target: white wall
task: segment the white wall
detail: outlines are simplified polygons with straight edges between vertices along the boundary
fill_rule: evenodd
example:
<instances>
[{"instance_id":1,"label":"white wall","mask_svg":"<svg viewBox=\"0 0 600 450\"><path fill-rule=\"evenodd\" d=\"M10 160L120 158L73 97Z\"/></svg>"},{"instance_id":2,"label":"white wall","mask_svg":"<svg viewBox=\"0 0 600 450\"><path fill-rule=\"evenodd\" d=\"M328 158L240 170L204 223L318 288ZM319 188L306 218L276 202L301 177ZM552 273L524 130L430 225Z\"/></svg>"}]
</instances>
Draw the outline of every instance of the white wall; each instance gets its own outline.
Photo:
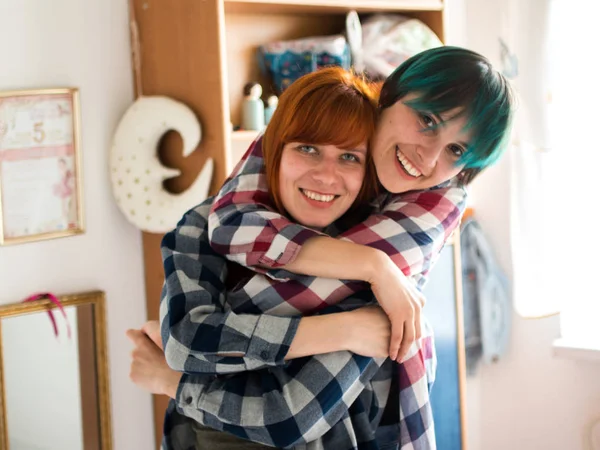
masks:
<instances>
[{"instance_id":1,"label":"white wall","mask_svg":"<svg viewBox=\"0 0 600 450\"><path fill-rule=\"evenodd\" d=\"M16 302L37 291L50 291L61 294L96 289L105 290L107 297L108 343L112 397L112 418L115 449L144 450L153 448L152 408L150 396L133 386L128 379L130 345L123 333L127 328L141 325L146 318L141 239L140 232L128 224L117 208L110 191L108 168L108 150L112 133L119 119L133 99L128 31L127 2L123 0L84 1L80 0L1 0L0 5L0 40L3 44L0 74L0 90L62 86L77 86L81 92L83 178L86 233L80 236L0 248L0 304Z\"/></svg>"},{"instance_id":2,"label":"white wall","mask_svg":"<svg viewBox=\"0 0 600 450\"><path fill-rule=\"evenodd\" d=\"M552 356L552 341L560 335L559 317L533 320L524 319L514 315L512 341L505 359L492 366L482 367L474 377L468 379L469 450L539 449L552 450L584 450L584 430L589 421L600 416L600 364L561 360ZM522 71L538 57L534 23L540 8L545 7L549 0L486 0L465 0L467 29L466 46L487 55L496 65L499 59L499 36L506 39L515 38L511 44L517 46L526 42L529 46L523 53L526 59L520 61ZM481 176L472 186L472 205L486 233L492 242L500 264L509 276L513 272L510 251L509 216L510 159L506 156L500 163ZM527 85L535 88L535 78Z\"/></svg>"},{"instance_id":3,"label":"white wall","mask_svg":"<svg viewBox=\"0 0 600 450\"><path fill-rule=\"evenodd\" d=\"M476 377L468 379L470 450L533 449L558 450L588 450L583 446L584 430L589 421L600 416L600 364L556 359L552 354L552 341L560 335L560 317L541 319L524 319L514 314L511 345L505 358L495 365L481 367ZM494 247L501 266L510 274L511 266L509 250L508 217L509 162L506 158L502 163L487 173L473 186L476 197L474 204L477 215Z\"/></svg>"}]
</instances>

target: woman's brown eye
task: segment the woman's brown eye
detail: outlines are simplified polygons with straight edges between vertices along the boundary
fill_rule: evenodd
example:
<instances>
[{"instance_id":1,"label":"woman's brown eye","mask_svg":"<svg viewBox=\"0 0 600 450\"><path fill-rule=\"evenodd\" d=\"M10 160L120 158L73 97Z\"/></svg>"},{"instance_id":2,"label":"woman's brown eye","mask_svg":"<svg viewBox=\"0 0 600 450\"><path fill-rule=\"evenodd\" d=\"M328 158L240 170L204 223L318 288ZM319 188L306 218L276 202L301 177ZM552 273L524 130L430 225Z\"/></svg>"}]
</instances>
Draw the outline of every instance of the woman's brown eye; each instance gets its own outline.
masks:
<instances>
[{"instance_id":1,"label":"woman's brown eye","mask_svg":"<svg viewBox=\"0 0 600 450\"><path fill-rule=\"evenodd\" d=\"M426 128L430 128L436 125L435 119L432 116L425 113L420 113L420 118L422 122Z\"/></svg>"},{"instance_id":2,"label":"woman's brown eye","mask_svg":"<svg viewBox=\"0 0 600 450\"><path fill-rule=\"evenodd\" d=\"M450 145L449 148L450 152L454 155L453 156L460 158L463 155L465 151L464 148L458 145Z\"/></svg>"}]
</instances>

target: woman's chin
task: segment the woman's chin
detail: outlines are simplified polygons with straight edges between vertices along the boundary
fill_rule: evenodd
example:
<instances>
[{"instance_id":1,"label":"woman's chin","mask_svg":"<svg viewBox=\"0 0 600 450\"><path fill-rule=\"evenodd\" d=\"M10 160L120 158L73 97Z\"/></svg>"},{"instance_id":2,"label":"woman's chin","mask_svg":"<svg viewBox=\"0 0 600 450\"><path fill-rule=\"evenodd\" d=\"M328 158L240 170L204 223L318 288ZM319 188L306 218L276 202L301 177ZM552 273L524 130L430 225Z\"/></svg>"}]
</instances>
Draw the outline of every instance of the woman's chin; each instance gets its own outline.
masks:
<instances>
[{"instance_id":1,"label":"woman's chin","mask_svg":"<svg viewBox=\"0 0 600 450\"><path fill-rule=\"evenodd\" d=\"M300 224L309 228L311 228L317 230L323 229L325 228L335 221L335 219L333 220L324 220L313 219L309 220L299 221Z\"/></svg>"},{"instance_id":2,"label":"woman's chin","mask_svg":"<svg viewBox=\"0 0 600 450\"><path fill-rule=\"evenodd\" d=\"M399 177L397 173L391 170L383 176L379 177L379 180L382 185L388 192L397 194L405 192L411 189L410 183L403 179Z\"/></svg>"},{"instance_id":3,"label":"woman's chin","mask_svg":"<svg viewBox=\"0 0 600 450\"><path fill-rule=\"evenodd\" d=\"M302 214L302 217L293 217L295 221L304 226L310 228L319 230L325 228L330 225L334 222L339 218L337 215L327 214L328 215L320 214Z\"/></svg>"}]
</instances>

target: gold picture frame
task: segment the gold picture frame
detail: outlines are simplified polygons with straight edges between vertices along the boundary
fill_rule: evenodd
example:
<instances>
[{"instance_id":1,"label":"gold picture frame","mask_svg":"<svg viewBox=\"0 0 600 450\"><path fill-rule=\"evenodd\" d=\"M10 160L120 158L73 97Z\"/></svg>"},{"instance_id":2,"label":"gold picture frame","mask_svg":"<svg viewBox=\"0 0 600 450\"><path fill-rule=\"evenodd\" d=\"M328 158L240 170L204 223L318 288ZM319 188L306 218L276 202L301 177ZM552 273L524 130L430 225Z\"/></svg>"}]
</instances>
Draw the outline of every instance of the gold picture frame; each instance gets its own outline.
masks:
<instances>
[{"instance_id":1,"label":"gold picture frame","mask_svg":"<svg viewBox=\"0 0 600 450\"><path fill-rule=\"evenodd\" d=\"M112 437L108 356L107 347L105 293L100 290L61 296L59 300L63 307L77 307L77 334L78 338L82 416L82 430L84 449L89 450L112 450ZM24 303L16 303L0 306L0 448L9 450L9 440L6 402L3 334L2 329L2 321L7 318L53 310L58 307L49 299L41 299ZM93 352L88 351L89 346L93 346Z\"/></svg>"},{"instance_id":2,"label":"gold picture frame","mask_svg":"<svg viewBox=\"0 0 600 450\"><path fill-rule=\"evenodd\" d=\"M75 235L85 232L83 215L81 169L81 147L79 90L75 88L56 88L52 89L21 90L0 92L0 245L16 244Z\"/></svg>"}]
</instances>

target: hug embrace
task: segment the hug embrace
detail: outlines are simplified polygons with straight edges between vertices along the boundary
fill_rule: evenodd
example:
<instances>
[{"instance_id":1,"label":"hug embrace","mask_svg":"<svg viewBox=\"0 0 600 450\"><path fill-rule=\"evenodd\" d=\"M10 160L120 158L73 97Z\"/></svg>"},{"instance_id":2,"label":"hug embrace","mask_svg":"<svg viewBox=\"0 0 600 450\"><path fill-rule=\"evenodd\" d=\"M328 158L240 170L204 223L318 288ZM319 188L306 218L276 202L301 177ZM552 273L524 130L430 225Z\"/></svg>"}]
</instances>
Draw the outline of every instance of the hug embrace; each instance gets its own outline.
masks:
<instances>
[{"instance_id":1,"label":"hug embrace","mask_svg":"<svg viewBox=\"0 0 600 450\"><path fill-rule=\"evenodd\" d=\"M161 247L165 273L159 320L127 333L135 345L131 380L148 391L172 397L165 420L163 444L164 450L293 448L300 449L436 449L435 436L429 394L436 372L434 335L421 310L426 300L420 292L447 239L458 226L466 203L468 183L501 156L509 136L515 100L508 82L483 56L462 48L446 46L422 52L404 62L380 85L333 66L304 76L286 88L264 133L253 143L217 195L188 211L175 229L164 236Z\"/></svg>"}]
</instances>

